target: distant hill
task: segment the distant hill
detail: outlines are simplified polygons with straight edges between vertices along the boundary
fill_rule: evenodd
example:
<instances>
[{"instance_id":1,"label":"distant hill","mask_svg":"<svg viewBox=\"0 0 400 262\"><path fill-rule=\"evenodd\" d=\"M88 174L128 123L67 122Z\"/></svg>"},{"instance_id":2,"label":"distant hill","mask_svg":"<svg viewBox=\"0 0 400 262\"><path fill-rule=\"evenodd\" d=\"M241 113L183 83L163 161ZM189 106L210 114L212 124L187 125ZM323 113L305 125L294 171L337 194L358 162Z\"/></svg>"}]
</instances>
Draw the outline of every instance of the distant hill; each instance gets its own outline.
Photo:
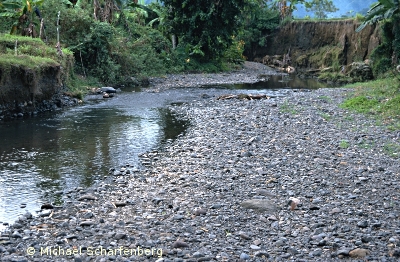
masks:
<instances>
[{"instance_id":1,"label":"distant hill","mask_svg":"<svg viewBox=\"0 0 400 262\"><path fill-rule=\"evenodd\" d=\"M331 18L339 18L345 16L353 16L357 13L364 14L368 11L372 3L377 2L377 0L362 0L364 1L356 0L333 0L334 5L339 9L337 12L333 13L327 13L328 17ZM302 18L309 14L310 17L314 17L314 14L311 12L306 12L305 8L301 5L297 5L297 10L293 13L294 17L298 18Z\"/></svg>"}]
</instances>

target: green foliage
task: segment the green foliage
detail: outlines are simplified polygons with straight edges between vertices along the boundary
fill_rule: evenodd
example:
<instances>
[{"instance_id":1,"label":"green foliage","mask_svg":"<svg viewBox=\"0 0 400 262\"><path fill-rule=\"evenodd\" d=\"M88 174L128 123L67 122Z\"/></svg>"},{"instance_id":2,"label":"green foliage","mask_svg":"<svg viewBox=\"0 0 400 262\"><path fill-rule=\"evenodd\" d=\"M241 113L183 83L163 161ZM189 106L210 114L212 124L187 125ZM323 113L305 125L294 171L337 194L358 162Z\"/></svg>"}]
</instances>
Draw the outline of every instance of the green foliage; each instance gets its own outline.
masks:
<instances>
[{"instance_id":1,"label":"green foliage","mask_svg":"<svg viewBox=\"0 0 400 262\"><path fill-rule=\"evenodd\" d=\"M24 70L32 70L37 78L45 67L57 67L59 66L63 69L60 75L61 81L67 84L73 72L73 65L74 61L72 52L67 49L63 49L63 56L58 55L56 49L43 43L40 39L28 37L11 35L0 35L0 68L3 75L0 78L1 80L8 71L13 67L18 67Z\"/></svg>"},{"instance_id":2,"label":"green foliage","mask_svg":"<svg viewBox=\"0 0 400 262\"><path fill-rule=\"evenodd\" d=\"M90 74L98 76L101 81L107 84L115 83L118 79L117 73L120 67L112 59L112 41L114 40L115 34L114 28L108 23L104 22L94 22L90 30L90 33L81 44L71 48L77 56L79 54L80 61L82 61L83 67L87 69Z\"/></svg>"},{"instance_id":3,"label":"green foliage","mask_svg":"<svg viewBox=\"0 0 400 262\"><path fill-rule=\"evenodd\" d=\"M265 47L267 44L266 39L266 35L270 34L274 30L278 27L280 22L279 11L271 8L264 4L260 4L256 2L252 2L250 1L244 10L242 15L243 23L243 27L240 31L239 38L245 42L245 49L244 53L249 56L259 47Z\"/></svg>"},{"instance_id":4,"label":"green foliage","mask_svg":"<svg viewBox=\"0 0 400 262\"><path fill-rule=\"evenodd\" d=\"M8 28L10 34L28 35L32 36L36 36L37 26L34 25L36 16L35 12L37 7L41 6L44 0L4 0L0 2L0 17L8 18L10 20L7 22L11 23L11 28ZM31 30L26 30L29 28ZM35 21L38 22L38 19Z\"/></svg>"},{"instance_id":5,"label":"green foliage","mask_svg":"<svg viewBox=\"0 0 400 262\"><path fill-rule=\"evenodd\" d=\"M365 16L359 13L357 13L355 17L355 21L357 22L361 22L365 21Z\"/></svg>"},{"instance_id":6,"label":"green foliage","mask_svg":"<svg viewBox=\"0 0 400 262\"><path fill-rule=\"evenodd\" d=\"M373 116L382 121L387 125L396 127L396 129L400 129L400 88L399 90L400 80L392 76L386 78L368 82L349 85L345 88L354 88L354 91L348 99L339 106L356 112L372 114Z\"/></svg>"},{"instance_id":7,"label":"green foliage","mask_svg":"<svg viewBox=\"0 0 400 262\"><path fill-rule=\"evenodd\" d=\"M169 8L168 19L171 23L171 32L179 37L180 45L186 49L189 55L204 59L205 61L210 60L219 59L223 54L227 47L231 45L232 41L232 37L236 32L240 25L241 20L238 18L245 4L245 0L228 0L222 1L206 0L202 1L192 0L164 0L162 2Z\"/></svg>"},{"instance_id":8,"label":"green foliage","mask_svg":"<svg viewBox=\"0 0 400 262\"><path fill-rule=\"evenodd\" d=\"M400 14L398 14L393 16L390 20L388 20L381 26L382 36L382 43L372 52L371 57L373 64L372 68L374 75L379 76L384 74L388 71L392 69L395 65L399 63L400 55Z\"/></svg>"},{"instance_id":9,"label":"green foliage","mask_svg":"<svg viewBox=\"0 0 400 262\"><path fill-rule=\"evenodd\" d=\"M339 147L343 149L345 149L349 147L350 145L348 141L346 140L341 140L339 144Z\"/></svg>"},{"instance_id":10,"label":"green foliage","mask_svg":"<svg viewBox=\"0 0 400 262\"><path fill-rule=\"evenodd\" d=\"M243 40L237 40L234 36L233 38L233 42L229 48L224 52L223 57L224 60L231 63L243 63L244 59L243 53L245 44Z\"/></svg>"},{"instance_id":11,"label":"green foliage","mask_svg":"<svg viewBox=\"0 0 400 262\"><path fill-rule=\"evenodd\" d=\"M363 29L369 24L373 24L382 20L388 19L392 17L394 15L399 13L400 11L400 0L378 0L378 2L377 2L371 6L371 7L368 11L366 17L365 15L365 20L356 30L356 32L359 32Z\"/></svg>"},{"instance_id":12,"label":"green foliage","mask_svg":"<svg viewBox=\"0 0 400 262\"><path fill-rule=\"evenodd\" d=\"M333 3L333 1L331 0L313 0L309 2L305 2L305 6L307 11L311 11L314 12L315 16L320 19L328 18L327 17L326 13L336 12L338 10Z\"/></svg>"},{"instance_id":13,"label":"green foliage","mask_svg":"<svg viewBox=\"0 0 400 262\"><path fill-rule=\"evenodd\" d=\"M57 41L57 19L58 11L60 11L60 24L59 28L60 36L60 41L63 46L72 47L83 42L85 38L89 35L93 21L93 15L90 6L84 5L82 0L79 6L69 8L68 5L60 5L59 0L46 0L43 5L41 13L44 19L45 30L48 41L54 45Z\"/></svg>"},{"instance_id":14,"label":"green foliage","mask_svg":"<svg viewBox=\"0 0 400 262\"><path fill-rule=\"evenodd\" d=\"M394 158L400 158L400 145L395 143L386 143L383 145L384 151L385 153Z\"/></svg>"},{"instance_id":15,"label":"green foliage","mask_svg":"<svg viewBox=\"0 0 400 262\"><path fill-rule=\"evenodd\" d=\"M357 96L357 97L346 100L342 105L342 107L356 111L360 113L367 113L371 111L371 109L375 107L375 106L380 102L375 99L369 99L368 97L364 96Z\"/></svg>"}]
</instances>

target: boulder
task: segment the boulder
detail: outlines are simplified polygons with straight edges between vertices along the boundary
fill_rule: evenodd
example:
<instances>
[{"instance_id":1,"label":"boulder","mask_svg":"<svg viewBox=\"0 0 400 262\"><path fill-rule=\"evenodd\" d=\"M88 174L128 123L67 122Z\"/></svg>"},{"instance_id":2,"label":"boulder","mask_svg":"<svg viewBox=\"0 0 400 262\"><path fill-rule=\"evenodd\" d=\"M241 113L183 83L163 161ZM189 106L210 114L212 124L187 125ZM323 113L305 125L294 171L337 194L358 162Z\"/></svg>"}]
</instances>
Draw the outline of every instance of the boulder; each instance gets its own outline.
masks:
<instances>
[{"instance_id":1,"label":"boulder","mask_svg":"<svg viewBox=\"0 0 400 262\"><path fill-rule=\"evenodd\" d=\"M373 75L371 67L367 64L363 62L354 62L350 64L348 71L348 75L358 81L364 81L373 79Z\"/></svg>"},{"instance_id":2,"label":"boulder","mask_svg":"<svg viewBox=\"0 0 400 262\"><path fill-rule=\"evenodd\" d=\"M116 89L112 87L101 87L101 92L112 93L116 93Z\"/></svg>"}]
</instances>

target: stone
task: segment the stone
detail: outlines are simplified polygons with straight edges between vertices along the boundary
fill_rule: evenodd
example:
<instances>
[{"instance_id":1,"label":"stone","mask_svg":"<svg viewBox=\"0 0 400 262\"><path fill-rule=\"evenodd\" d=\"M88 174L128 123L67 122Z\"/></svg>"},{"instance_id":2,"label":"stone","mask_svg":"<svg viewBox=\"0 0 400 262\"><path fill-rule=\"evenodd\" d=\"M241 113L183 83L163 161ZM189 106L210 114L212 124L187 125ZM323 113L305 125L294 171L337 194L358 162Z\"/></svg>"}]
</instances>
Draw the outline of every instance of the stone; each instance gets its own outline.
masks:
<instances>
[{"instance_id":1,"label":"stone","mask_svg":"<svg viewBox=\"0 0 400 262\"><path fill-rule=\"evenodd\" d=\"M186 243L182 241L177 240L177 241L174 242L172 246L174 248L183 248L188 247L190 246Z\"/></svg>"},{"instance_id":2,"label":"stone","mask_svg":"<svg viewBox=\"0 0 400 262\"><path fill-rule=\"evenodd\" d=\"M241 253L240 255L240 259L245 260L251 259L250 258L250 256L249 255L245 253Z\"/></svg>"},{"instance_id":3,"label":"stone","mask_svg":"<svg viewBox=\"0 0 400 262\"><path fill-rule=\"evenodd\" d=\"M110 93L116 93L116 89L112 87L101 87L100 90L101 92Z\"/></svg>"},{"instance_id":4,"label":"stone","mask_svg":"<svg viewBox=\"0 0 400 262\"><path fill-rule=\"evenodd\" d=\"M80 224L80 226L90 226L95 225L95 221L91 220L85 220L87 221L82 221Z\"/></svg>"},{"instance_id":5,"label":"stone","mask_svg":"<svg viewBox=\"0 0 400 262\"><path fill-rule=\"evenodd\" d=\"M90 194L86 194L81 196L77 199L80 201L87 200L97 200L97 197L93 196L95 195Z\"/></svg>"},{"instance_id":6,"label":"stone","mask_svg":"<svg viewBox=\"0 0 400 262\"><path fill-rule=\"evenodd\" d=\"M368 227L368 221L361 221L357 223L357 226L361 228L365 228Z\"/></svg>"},{"instance_id":7,"label":"stone","mask_svg":"<svg viewBox=\"0 0 400 262\"><path fill-rule=\"evenodd\" d=\"M362 258L367 256L370 252L369 250L360 248L356 248L358 249L355 249L349 252L349 256L353 258Z\"/></svg>"},{"instance_id":8,"label":"stone","mask_svg":"<svg viewBox=\"0 0 400 262\"><path fill-rule=\"evenodd\" d=\"M193 212L194 215L198 216L202 215L206 215L207 211L205 209L199 208L200 209L195 209Z\"/></svg>"},{"instance_id":9,"label":"stone","mask_svg":"<svg viewBox=\"0 0 400 262\"><path fill-rule=\"evenodd\" d=\"M241 203L241 206L247 209L253 209L257 211L264 212L274 212L278 210L277 206L273 201L264 199L249 199L251 200L247 200Z\"/></svg>"}]
</instances>

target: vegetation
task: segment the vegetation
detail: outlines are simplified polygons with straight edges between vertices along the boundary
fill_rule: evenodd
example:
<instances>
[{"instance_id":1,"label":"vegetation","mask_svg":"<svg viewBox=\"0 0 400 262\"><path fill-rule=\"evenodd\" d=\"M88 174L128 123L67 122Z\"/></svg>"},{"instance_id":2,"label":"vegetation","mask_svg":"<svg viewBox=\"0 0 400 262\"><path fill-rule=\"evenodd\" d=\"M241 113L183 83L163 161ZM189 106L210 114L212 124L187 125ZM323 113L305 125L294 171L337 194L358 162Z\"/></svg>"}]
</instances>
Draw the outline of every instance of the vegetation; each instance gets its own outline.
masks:
<instances>
[{"instance_id":1,"label":"vegetation","mask_svg":"<svg viewBox=\"0 0 400 262\"><path fill-rule=\"evenodd\" d=\"M348 99L345 100L340 106L344 108L371 116L382 122L382 124L387 125L389 128L400 129L400 91L399 87L400 85L400 79L395 77L389 77L368 82L352 84L345 87L354 88L354 90Z\"/></svg>"},{"instance_id":2,"label":"vegetation","mask_svg":"<svg viewBox=\"0 0 400 262\"><path fill-rule=\"evenodd\" d=\"M307 11L311 11L314 12L315 16L320 19L328 18L326 13L336 12L338 10L334 5L332 1L333 0L313 0L309 2L307 2L305 3L306 9Z\"/></svg>"},{"instance_id":3,"label":"vegetation","mask_svg":"<svg viewBox=\"0 0 400 262\"><path fill-rule=\"evenodd\" d=\"M365 28L365 26L369 24L376 23L382 20L388 19L397 14L400 12L400 1L398 0L378 0L368 11L364 21L356 30L356 32L358 32Z\"/></svg>"},{"instance_id":4,"label":"vegetation","mask_svg":"<svg viewBox=\"0 0 400 262\"><path fill-rule=\"evenodd\" d=\"M350 145L348 141L346 140L341 140L339 144L339 147L343 149L345 149L349 147Z\"/></svg>"},{"instance_id":5,"label":"vegetation","mask_svg":"<svg viewBox=\"0 0 400 262\"><path fill-rule=\"evenodd\" d=\"M254 53L258 47L265 47L267 43L266 42L266 36L270 34L274 30L279 27L280 21L280 17L279 10L273 7L269 7L266 3L259 3L255 1L252 1L245 7L245 11L243 15L243 27L240 32L239 37L245 44L244 54L248 56L254 56Z\"/></svg>"},{"instance_id":6,"label":"vegetation","mask_svg":"<svg viewBox=\"0 0 400 262\"><path fill-rule=\"evenodd\" d=\"M227 0L223 1L205 0L201 1L193 0L163 0L162 2L169 7L168 18L171 24L171 33L177 36L180 42L179 45L191 56L203 59L207 61L221 58L224 52L233 42L232 35L236 35L241 21L239 18L242 10L245 5L245 1L241 0Z\"/></svg>"},{"instance_id":7,"label":"vegetation","mask_svg":"<svg viewBox=\"0 0 400 262\"><path fill-rule=\"evenodd\" d=\"M49 67L60 66L64 68L61 78L64 82L68 82L70 78L70 74L72 71L74 61L72 52L67 49L62 49L63 53L63 56L59 56L56 49L48 46L39 39L24 36L2 35L0 38L0 62L1 72L0 79L4 80L10 77L10 71L14 68L19 68L35 72L35 76L39 76L43 68Z\"/></svg>"}]
</instances>

